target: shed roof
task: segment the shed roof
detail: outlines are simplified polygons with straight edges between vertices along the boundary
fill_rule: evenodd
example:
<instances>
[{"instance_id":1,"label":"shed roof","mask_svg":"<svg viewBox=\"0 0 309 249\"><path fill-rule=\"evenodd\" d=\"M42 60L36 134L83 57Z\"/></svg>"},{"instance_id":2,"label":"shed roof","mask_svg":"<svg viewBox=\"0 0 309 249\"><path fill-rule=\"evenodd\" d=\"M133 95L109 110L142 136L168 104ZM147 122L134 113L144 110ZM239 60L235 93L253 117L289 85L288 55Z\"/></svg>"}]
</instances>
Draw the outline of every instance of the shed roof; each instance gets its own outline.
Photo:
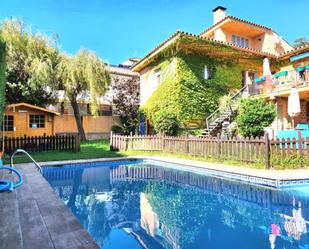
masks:
<instances>
[{"instance_id":1,"label":"shed roof","mask_svg":"<svg viewBox=\"0 0 309 249\"><path fill-rule=\"evenodd\" d=\"M41 107L26 103L18 103L14 104L11 104L6 107L8 110L8 108L25 107L37 110L44 112L49 113L56 115L59 115L59 113L55 111L54 111Z\"/></svg>"}]
</instances>

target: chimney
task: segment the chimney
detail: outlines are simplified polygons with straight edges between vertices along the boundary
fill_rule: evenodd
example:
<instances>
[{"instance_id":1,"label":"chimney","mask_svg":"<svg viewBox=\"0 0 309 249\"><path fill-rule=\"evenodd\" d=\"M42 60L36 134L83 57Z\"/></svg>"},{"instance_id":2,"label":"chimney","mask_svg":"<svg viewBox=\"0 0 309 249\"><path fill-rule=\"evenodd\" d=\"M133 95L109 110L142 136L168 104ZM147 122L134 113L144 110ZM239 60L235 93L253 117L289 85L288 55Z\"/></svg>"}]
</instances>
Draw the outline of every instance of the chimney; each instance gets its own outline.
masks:
<instances>
[{"instance_id":1,"label":"chimney","mask_svg":"<svg viewBox=\"0 0 309 249\"><path fill-rule=\"evenodd\" d=\"M219 6L214 9L213 10L213 15L214 23L212 24L215 24L221 20L226 17L226 13L225 12L226 8L221 6Z\"/></svg>"}]
</instances>

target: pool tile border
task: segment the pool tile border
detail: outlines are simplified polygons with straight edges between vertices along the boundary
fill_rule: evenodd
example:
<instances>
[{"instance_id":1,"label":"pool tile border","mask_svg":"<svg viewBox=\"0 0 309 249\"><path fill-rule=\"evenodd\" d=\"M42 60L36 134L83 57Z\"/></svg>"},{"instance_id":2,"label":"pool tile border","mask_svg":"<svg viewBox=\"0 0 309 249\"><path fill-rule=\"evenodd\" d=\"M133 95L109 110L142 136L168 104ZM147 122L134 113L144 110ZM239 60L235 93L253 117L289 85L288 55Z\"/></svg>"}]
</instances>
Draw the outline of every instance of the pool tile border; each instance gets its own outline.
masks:
<instances>
[{"instance_id":1,"label":"pool tile border","mask_svg":"<svg viewBox=\"0 0 309 249\"><path fill-rule=\"evenodd\" d=\"M284 188L297 187L309 184L309 169L289 170L276 170L254 169L234 166L197 161L177 158L153 156L131 156L129 157L103 158L80 160L58 161L40 163L44 166L58 166L66 164L99 163L112 161L137 160L147 160L171 164L175 165L176 164L181 166L183 170L190 170L196 173L201 173L230 180L234 180L256 185L277 188ZM198 169L201 172L197 172ZM268 175L266 177L262 175Z\"/></svg>"}]
</instances>

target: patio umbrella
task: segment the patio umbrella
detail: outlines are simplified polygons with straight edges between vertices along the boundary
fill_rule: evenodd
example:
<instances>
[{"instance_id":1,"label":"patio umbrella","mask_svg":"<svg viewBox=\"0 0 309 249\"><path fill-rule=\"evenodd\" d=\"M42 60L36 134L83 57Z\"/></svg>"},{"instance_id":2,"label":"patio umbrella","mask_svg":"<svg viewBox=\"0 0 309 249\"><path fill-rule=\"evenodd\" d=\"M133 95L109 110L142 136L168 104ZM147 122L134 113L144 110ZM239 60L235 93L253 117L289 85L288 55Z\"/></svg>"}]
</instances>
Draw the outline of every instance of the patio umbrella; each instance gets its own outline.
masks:
<instances>
[{"instance_id":1,"label":"patio umbrella","mask_svg":"<svg viewBox=\"0 0 309 249\"><path fill-rule=\"evenodd\" d=\"M270 65L269 60L268 58L264 58L263 63L263 76L271 76Z\"/></svg>"},{"instance_id":2,"label":"patio umbrella","mask_svg":"<svg viewBox=\"0 0 309 249\"><path fill-rule=\"evenodd\" d=\"M265 80L268 86L271 88L272 84L271 72L270 67L269 59L268 58L264 58L263 63L263 76L265 76L266 80Z\"/></svg>"},{"instance_id":3,"label":"patio umbrella","mask_svg":"<svg viewBox=\"0 0 309 249\"><path fill-rule=\"evenodd\" d=\"M293 128L294 126L294 117L298 115L301 111L300 102L300 100L298 92L296 88L291 88L291 92L288 98L288 115L292 118L293 122Z\"/></svg>"}]
</instances>

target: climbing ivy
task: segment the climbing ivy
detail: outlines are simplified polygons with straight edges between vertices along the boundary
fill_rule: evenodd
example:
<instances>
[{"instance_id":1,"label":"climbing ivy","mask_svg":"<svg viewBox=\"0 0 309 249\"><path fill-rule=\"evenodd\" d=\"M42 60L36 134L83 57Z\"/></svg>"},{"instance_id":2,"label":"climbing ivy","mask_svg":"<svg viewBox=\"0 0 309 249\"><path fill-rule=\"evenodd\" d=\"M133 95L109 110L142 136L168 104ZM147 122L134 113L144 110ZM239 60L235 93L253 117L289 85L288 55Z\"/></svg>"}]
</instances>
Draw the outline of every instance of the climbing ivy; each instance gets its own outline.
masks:
<instances>
[{"instance_id":1,"label":"climbing ivy","mask_svg":"<svg viewBox=\"0 0 309 249\"><path fill-rule=\"evenodd\" d=\"M148 119L152 121L157 132L161 115L165 117L167 113L171 113L175 122L181 126L185 126L185 123L191 120L200 120L204 119L206 115L214 111L218 106L218 101L221 96L228 93L232 90L241 88L242 84L242 71L246 69L246 65L238 63L230 59L226 59L182 52L175 52L175 47L173 47L173 52L166 52L162 54L167 54L168 58L162 56L152 63L150 67L154 69L160 67L162 80L161 84L154 92L145 104L141 108L146 115ZM210 79L204 80L204 70L205 64L210 71Z\"/></svg>"}]
</instances>

